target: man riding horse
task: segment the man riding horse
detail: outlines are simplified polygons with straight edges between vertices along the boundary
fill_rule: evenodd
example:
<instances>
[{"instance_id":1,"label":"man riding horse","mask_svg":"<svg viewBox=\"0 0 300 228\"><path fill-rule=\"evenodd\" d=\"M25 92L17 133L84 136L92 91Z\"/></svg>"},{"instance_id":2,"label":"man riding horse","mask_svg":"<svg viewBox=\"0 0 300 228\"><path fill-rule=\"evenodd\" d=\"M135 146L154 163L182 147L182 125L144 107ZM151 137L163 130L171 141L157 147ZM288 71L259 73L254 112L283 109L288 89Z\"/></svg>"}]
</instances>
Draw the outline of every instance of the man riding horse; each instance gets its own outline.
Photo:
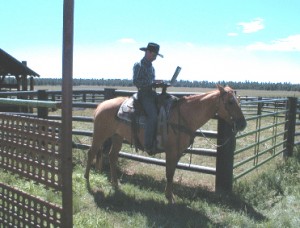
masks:
<instances>
[{"instance_id":1,"label":"man riding horse","mask_svg":"<svg viewBox=\"0 0 300 228\"><path fill-rule=\"evenodd\" d=\"M152 154L156 151L156 146L155 139L157 123L157 112L158 112L156 104L156 100L157 96L156 92L153 88L153 84L155 83L155 70L151 63L156 59L157 55L163 58L163 55L159 54L159 50L160 46L155 43L148 43L147 47L139 48L146 53L145 54L141 61L134 64L133 71L133 84L137 87L138 91L137 95L138 99L144 110L146 114L146 121L144 139L144 149L147 153Z\"/></svg>"},{"instance_id":2,"label":"man riding horse","mask_svg":"<svg viewBox=\"0 0 300 228\"><path fill-rule=\"evenodd\" d=\"M167 114L160 115L157 119L156 93L152 88L162 87L162 95L170 100L165 93L168 84L155 82L155 73L152 63L159 54L159 45L150 42L147 47L139 49L146 52L143 59L134 65L133 70L133 81L138 89L138 98L147 115L146 120L146 128L139 131L135 131L130 124L118 115L124 110L127 114L130 110L135 109L132 102L133 98L123 97L118 97L101 102L96 109L94 115L94 128L92 145L88 153L88 158L86 170L84 175L88 183L92 161L98 153L99 155L99 166L101 171L104 145L107 140L111 140L111 144L109 147L109 158L111 174L111 181L113 186L118 188L118 181L117 168L119 153L125 140L130 143L135 144L139 141L146 146L142 147L149 153L154 155L159 147L161 152L165 152L166 168L166 177L167 181L165 191L166 197L169 203L173 203L175 199L173 193L173 180L176 167L180 158L191 143L196 131L213 117L217 116L227 122L232 128L232 133L228 137L235 137L235 132L244 130L247 124L233 89L228 86L224 87L217 85L217 89L203 94L199 94L182 97L174 103L170 102L171 106L166 106ZM166 125L170 127L164 136L162 142L161 147L154 141L156 134L156 129L167 128ZM167 116L167 120L164 125L159 121L161 116ZM137 137L132 137L134 132Z\"/></svg>"}]
</instances>

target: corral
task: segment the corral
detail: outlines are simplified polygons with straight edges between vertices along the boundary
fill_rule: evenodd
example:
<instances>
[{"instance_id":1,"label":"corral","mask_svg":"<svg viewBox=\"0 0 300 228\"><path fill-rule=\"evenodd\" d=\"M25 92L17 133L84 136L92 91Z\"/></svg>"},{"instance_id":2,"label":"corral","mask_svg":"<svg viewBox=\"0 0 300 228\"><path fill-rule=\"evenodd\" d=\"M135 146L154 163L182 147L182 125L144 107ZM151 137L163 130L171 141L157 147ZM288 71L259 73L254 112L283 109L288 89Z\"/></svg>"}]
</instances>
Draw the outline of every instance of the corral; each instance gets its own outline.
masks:
<instances>
[{"instance_id":1,"label":"corral","mask_svg":"<svg viewBox=\"0 0 300 228\"><path fill-rule=\"evenodd\" d=\"M3 127L5 133L1 135L5 142L11 140L18 142L18 148L10 145L2 147L6 152L1 154L3 165L7 170L11 169L23 174L22 169L26 169L26 179L34 176L36 181L53 183L51 178L54 176L54 182L66 187L66 191L62 191L62 200L57 204L67 205L65 212L61 212L61 207L46 203L33 197L34 193L26 194L9 186L1 184L0 213L1 225L9 227L13 226L26 227L36 226L45 227L72 227L72 196L71 165L72 157L69 143L71 135L70 127L70 106L72 102L70 86L72 74L73 22L73 1L64 1L64 11L67 20L64 20L64 41L63 62L63 84L65 89L62 104L64 108L62 112L57 118L63 122L62 126L52 125L47 121L9 116L4 115L2 125L13 125L13 127ZM248 146L239 148L238 142L233 157L237 156L240 159L238 163L231 162L230 166L237 170L234 174L235 179L242 177L258 166L263 164L282 154L289 156L292 151L292 147L299 144L299 118L294 118L299 112L299 104L292 106L298 102L291 98L274 101L270 99L257 102L255 99L246 103L249 112L248 121L255 121L255 127L244 134L238 136L236 140L244 141L245 138L250 138ZM48 173L50 164L46 165L45 170L42 168L48 157L48 152L40 154L40 150L44 152L48 141L54 135L54 140L58 140L60 129L62 127L62 145L56 142L49 147L54 148L53 153L58 154L56 150L63 151L61 168L66 181L59 182L61 177L57 173L58 167L55 168L54 175ZM193 221L210 221L209 217L202 213L197 213L184 205L174 209L180 211L174 215L189 215ZM245 214L250 214L258 221L264 218L247 205L234 206L237 210L242 209ZM38 116L46 118L48 114L47 109L38 108ZM26 148L30 148L25 157L25 165L22 164L19 152L23 153ZM44 136L53 131L47 128L55 128L53 135L40 140L38 136ZM78 129L77 134L73 131L74 135L91 135L88 131L82 133ZM159 204L152 204L146 201L146 204L152 206L156 213ZM209 203L220 203L219 199L226 202L225 198L217 198ZM165 207L167 214L172 214L173 208ZM199 223L189 223L190 227L199 227ZM208 134L201 130L201 135L208 139ZM134 203L137 199L135 195L129 203ZM50 158L55 163L61 163L55 158ZM79 148L87 146L73 143ZM160 223L161 226L168 226L170 223ZM51 198L48 191L44 198ZM88 122L91 121L80 117L76 121L80 119ZM19 135L14 133L16 129L20 130ZM31 102L27 102L24 106L31 106ZM218 226L220 223L207 224ZM271 106L271 110L267 110L266 106ZM246 151L250 151L248 155L243 155ZM118 217L121 212L117 207ZM241 168L248 163L249 167ZM30 186L29 191L36 188ZM39 129L38 134L32 133ZM109 203L103 206L109 208ZM264 109L256 108L261 105ZM32 107L38 107L35 103ZM177 218L173 215L172 220ZM55 190L54 195L59 191ZM33 124L38 121L38 125ZM33 135L37 136L29 139ZM129 211L131 216L133 211ZM88 215L92 217L93 213ZM267 132L267 136L263 136Z\"/></svg>"},{"instance_id":2,"label":"corral","mask_svg":"<svg viewBox=\"0 0 300 228\"><path fill-rule=\"evenodd\" d=\"M189 156L188 161L181 162L178 167L186 170L203 172L209 174L218 175L218 169L222 171L219 177L216 177L216 189L230 191L233 181L238 179L279 155L290 156L294 145L299 145L299 104L296 98L271 99L255 98L247 99L241 98L241 104L248 121L253 121L254 129L248 129L244 132L236 137L236 146L233 144L228 144L226 149L215 145L222 145L224 141L224 137L220 137L222 130L222 124L218 124L216 119L210 126L215 129L203 130L200 128L196 135L206 140L217 140L207 144L209 148L199 148L197 144L201 144L201 141L186 151ZM73 96L73 108L93 108L104 99L116 96L129 96L134 92L122 91L117 91L110 89L105 90L89 91L74 91ZM52 100L52 107L46 101L42 108L40 106L36 112L41 117L51 119L60 120L61 116L54 116L48 115L48 108L55 108L59 107L61 95L60 91L27 92L27 96L37 97L37 94L46 94L47 99ZM152 162L159 165L164 165L164 158L151 158L132 153L125 152L121 152L120 156L123 157L148 163ZM13 152L1 155L3 164L14 164L19 165L12 160L21 157ZM209 162L210 165L197 164L193 164L194 159L189 159L198 155L213 158ZM85 130L73 129L73 135L77 137L82 136L90 137L93 132ZM73 122L77 121L92 122L92 117L73 116ZM73 142L74 148L88 149L89 145ZM38 101L24 103L26 106L39 107ZM3 190L2 197L9 194L7 190ZM17 96L17 93L8 93L12 97ZM177 96L187 95L179 92ZM34 113L26 116L37 116ZM18 121L17 125L21 125L22 121ZM43 142L36 144L43 146ZM7 170L7 166L1 166ZM5 218L12 218L7 215ZM38 157L43 157L41 153ZM3 151L8 151L4 148ZM36 154L32 157L37 157Z\"/></svg>"}]
</instances>

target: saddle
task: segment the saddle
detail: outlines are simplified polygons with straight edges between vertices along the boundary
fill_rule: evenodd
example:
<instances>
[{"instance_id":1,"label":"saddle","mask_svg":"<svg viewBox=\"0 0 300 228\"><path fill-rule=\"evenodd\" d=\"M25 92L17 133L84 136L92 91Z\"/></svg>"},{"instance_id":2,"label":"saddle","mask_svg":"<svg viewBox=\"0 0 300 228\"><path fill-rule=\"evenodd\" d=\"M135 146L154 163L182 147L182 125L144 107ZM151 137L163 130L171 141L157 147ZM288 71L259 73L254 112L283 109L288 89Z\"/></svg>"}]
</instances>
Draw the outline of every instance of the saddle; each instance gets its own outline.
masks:
<instances>
[{"instance_id":1,"label":"saddle","mask_svg":"<svg viewBox=\"0 0 300 228\"><path fill-rule=\"evenodd\" d=\"M142 106L137 97L137 92L134 95L124 101L120 107L117 116L120 120L126 123L131 124L133 135L133 143L135 146L136 150L140 149L144 149L140 142L138 138L138 132L140 128L145 128L146 122L146 118L147 118ZM169 116L170 110L174 102L178 100L178 98L172 95L165 93L161 93L163 94L158 95L157 103L158 117L156 137L156 143L157 153L164 151L164 145L167 140L167 123Z\"/></svg>"}]
</instances>

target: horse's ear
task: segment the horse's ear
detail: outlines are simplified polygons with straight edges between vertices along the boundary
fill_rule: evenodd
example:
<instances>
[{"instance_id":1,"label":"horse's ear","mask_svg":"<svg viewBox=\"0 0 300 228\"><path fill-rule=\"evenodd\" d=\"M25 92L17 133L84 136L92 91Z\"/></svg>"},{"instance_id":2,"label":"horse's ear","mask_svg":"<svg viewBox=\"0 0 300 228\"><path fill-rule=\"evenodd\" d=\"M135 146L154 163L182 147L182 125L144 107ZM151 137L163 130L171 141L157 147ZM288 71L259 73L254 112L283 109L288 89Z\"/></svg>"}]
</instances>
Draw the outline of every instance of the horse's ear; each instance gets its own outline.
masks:
<instances>
[{"instance_id":1,"label":"horse's ear","mask_svg":"<svg viewBox=\"0 0 300 228\"><path fill-rule=\"evenodd\" d=\"M225 92L224 87L222 87L222 86L218 84L216 85L219 90L221 94Z\"/></svg>"}]
</instances>

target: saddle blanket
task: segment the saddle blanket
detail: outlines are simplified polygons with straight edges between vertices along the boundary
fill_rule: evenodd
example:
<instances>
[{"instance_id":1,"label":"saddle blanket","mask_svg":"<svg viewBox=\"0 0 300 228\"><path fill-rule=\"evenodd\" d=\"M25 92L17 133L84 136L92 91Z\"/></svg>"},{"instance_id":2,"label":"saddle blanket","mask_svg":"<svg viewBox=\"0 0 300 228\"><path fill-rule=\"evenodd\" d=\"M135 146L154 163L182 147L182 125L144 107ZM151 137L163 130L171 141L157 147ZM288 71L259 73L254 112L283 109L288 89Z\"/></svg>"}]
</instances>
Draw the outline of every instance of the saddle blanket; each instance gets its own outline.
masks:
<instances>
[{"instance_id":1,"label":"saddle blanket","mask_svg":"<svg viewBox=\"0 0 300 228\"><path fill-rule=\"evenodd\" d=\"M134 103L137 98L137 94L134 94L133 96L125 100L120 107L117 114L117 117L126 122L131 123L134 113L137 113L136 117L135 115L136 123L141 127L145 127L146 119L146 117L141 110L135 110L135 108ZM164 99L157 99L160 101L164 101L159 105L158 109L160 113L163 109L166 113L167 118L168 117L170 109L174 101L178 99L178 98L174 96L168 95L169 96L162 98Z\"/></svg>"},{"instance_id":2,"label":"saddle blanket","mask_svg":"<svg viewBox=\"0 0 300 228\"><path fill-rule=\"evenodd\" d=\"M117 112L117 117L126 122L131 123L133 115L136 111L133 103L136 98L130 97L123 102L119 109L118 114ZM139 126L140 124L140 127L145 127L146 120L146 116L144 115L136 115L136 121Z\"/></svg>"}]
</instances>

